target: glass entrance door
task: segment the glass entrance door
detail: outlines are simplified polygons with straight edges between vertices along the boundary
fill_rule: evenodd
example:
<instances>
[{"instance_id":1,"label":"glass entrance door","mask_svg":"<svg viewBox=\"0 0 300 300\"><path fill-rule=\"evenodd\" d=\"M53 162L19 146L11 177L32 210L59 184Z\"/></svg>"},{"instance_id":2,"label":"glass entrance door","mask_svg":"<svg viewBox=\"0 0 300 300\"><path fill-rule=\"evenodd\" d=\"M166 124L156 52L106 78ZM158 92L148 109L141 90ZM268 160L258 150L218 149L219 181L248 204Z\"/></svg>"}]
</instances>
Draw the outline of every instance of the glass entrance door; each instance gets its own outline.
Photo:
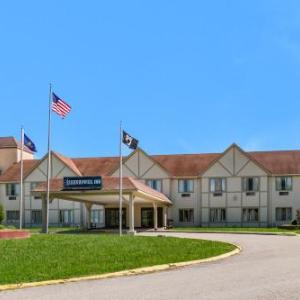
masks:
<instances>
[{"instance_id":1,"label":"glass entrance door","mask_svg":"<svg viewBox=\"0 0 300 300\"><path fill-rule=\"evenodd\" d=\"M152 228L154 225L153 216L154 218L153 212L153 208L141 208L141 227L148 228Z\"/></svg>"},{"instance_id":2,"label":"glass entrance door","mask_svg":"<svg viewBox=\"0 0 300 300\"><path fill-rule=\"evenodd\" d=\"M119 225L119 208L105 208L105 226L109 228L117 228ZM126 227L126 210L124 207L122 210L122 227Z\"/></svg>"}]
</instances>

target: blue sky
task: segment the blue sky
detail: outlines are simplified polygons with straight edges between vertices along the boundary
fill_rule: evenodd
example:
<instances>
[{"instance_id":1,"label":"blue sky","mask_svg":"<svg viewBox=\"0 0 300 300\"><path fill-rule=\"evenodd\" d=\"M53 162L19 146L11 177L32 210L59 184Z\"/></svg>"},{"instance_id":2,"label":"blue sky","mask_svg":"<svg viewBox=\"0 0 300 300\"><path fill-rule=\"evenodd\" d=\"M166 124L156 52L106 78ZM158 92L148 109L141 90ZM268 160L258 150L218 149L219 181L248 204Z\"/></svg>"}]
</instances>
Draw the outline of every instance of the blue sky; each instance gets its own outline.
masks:
<instances>
[{"instance_id":1,"label":"blue sky","mask_svg":"<svg viewBox=\"0 0 300 300\"><path fill-rule=\"evenodd\" d=\"M44 155L47 147L48 84L52 82L56 93L72 105L73 111L64 121L53 114L53 149L71 156L109 156L118 154L119 119L123 120L125 129L140 140L140 145L147 153L179 153L220 152L234 142L247 150L300 149L300 1L237 1L160 1L10 1L0 2L0 35L1 39L0 56L1 113L0 136L12 135L18 137L21 124L39 148L38 156Z\"/></svg>"}]
</instances>

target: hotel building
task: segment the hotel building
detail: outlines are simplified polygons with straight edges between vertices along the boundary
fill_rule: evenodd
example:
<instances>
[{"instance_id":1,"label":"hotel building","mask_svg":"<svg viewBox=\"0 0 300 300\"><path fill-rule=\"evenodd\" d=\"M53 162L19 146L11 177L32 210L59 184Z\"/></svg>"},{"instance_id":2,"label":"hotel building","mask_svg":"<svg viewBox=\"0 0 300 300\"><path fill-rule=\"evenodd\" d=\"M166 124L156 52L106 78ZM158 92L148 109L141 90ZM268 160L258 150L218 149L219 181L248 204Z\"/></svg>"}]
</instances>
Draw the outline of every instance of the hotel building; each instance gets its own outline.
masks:
<instances>
[{"instance_id":1,"label":"hotel building","mask_svg":"<svg viewBox=\"0 0 300 300\"><path fill-rule=\"evenodd\" d=\"M300 207L300 151L262 151L246 152L234 143L221 153L180 154L172 155L150 155L139 148L123 159L124 192L123 225L132 229L142 227L166 227L167 220L172 220L175 226L231 226L258 227L275 226L293 221ZM79 225L91 227L118 227L118 203L119 157L102 157L70 158L56 152L51 152L51 199L49 207L49 226ZM20 144L12 137L0 138L0 200L6 212L5 224L19 225L20 178ZM41 159L35 159L29 149L24 150L24 206L23 217L25 227L41 226L43 217L42 209L45 202L45 184L47 169L47 154ZM62 179L66 176L102 176L105 185L102 192L69 194L63 190Z\"/></svg>"}]
</instances>

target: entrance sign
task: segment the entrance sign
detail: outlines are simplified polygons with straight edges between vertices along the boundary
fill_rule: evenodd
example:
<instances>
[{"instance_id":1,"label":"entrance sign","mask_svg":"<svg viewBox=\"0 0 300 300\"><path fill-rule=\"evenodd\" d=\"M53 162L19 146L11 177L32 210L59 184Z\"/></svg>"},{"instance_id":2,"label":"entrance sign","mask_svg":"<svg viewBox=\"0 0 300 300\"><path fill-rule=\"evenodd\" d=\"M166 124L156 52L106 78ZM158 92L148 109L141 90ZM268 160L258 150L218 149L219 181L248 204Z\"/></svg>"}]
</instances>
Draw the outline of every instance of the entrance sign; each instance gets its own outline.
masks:
<instances>
[{"instance_id":1,"label":"entrance sign","mask_svg":"<svg viewBox=\"0 0 300 300\"><path fill-rule=\"evenodd\" d=\"M82 177L64 177L64 182L63 189L66 190L97 190L102 189L102 177L100 176L84 176Z\"/></svg>"}]
</instances>

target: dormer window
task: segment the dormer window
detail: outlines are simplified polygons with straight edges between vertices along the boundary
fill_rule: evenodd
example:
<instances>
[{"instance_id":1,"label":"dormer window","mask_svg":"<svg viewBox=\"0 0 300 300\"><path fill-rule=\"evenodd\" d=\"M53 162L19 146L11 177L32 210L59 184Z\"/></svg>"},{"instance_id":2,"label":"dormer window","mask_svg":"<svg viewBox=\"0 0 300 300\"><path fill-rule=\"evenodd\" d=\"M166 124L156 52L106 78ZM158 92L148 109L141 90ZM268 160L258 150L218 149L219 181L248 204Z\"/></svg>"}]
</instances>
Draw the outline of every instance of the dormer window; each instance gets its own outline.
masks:
<instances>
[{"instance_id":1,"label":"dormer window","mask_svg":"<svg viewBox=\"0 0 300 300\"><path fill-rule=\"evenodd\" d=\"M147 181L146 179L146 184L153 189L158 191L161 192L162 192L162 180L158 179L148 179Z\"/></svg>"}]
</instances>

